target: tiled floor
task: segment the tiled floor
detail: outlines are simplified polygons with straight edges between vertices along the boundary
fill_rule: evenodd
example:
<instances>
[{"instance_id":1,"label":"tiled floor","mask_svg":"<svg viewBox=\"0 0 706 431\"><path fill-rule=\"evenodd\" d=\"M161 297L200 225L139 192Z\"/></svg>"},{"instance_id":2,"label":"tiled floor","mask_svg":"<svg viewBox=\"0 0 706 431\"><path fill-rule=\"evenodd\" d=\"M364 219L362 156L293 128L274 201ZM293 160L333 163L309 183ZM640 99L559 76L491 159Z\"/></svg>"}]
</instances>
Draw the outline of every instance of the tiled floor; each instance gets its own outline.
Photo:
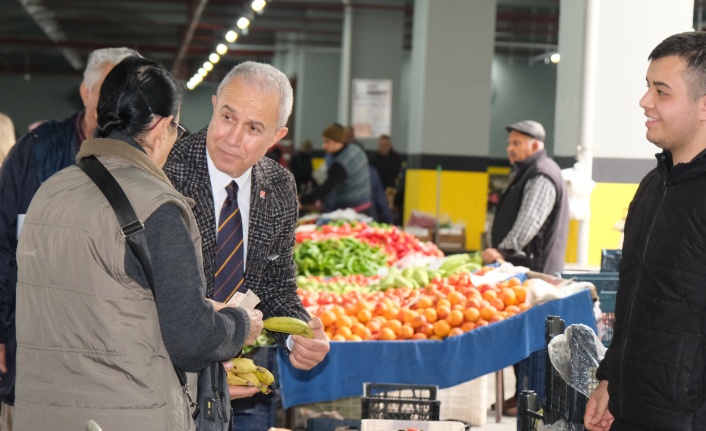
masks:
<instances>
[{"instance_id":1,"label":"tiled floor","mask_svg":"<svg viewBox=\"0 0 706 431\"><path fill-rule=\"evenodd\" d=\"M501 422L496 422L496 418L495 411L489 408L486 425L480 426L474 426L470 429L474 431L478 430L483 431L517 431L517 420L513 417L501 416ZM513 367L508 367L503 372L505 400L514 394L515 388L515 378L513 370ZM494 403L496 395L495 388L495 375L493 374L489 380L488 389L488 399L490 403Z\"/></svg>"}]
</instances>

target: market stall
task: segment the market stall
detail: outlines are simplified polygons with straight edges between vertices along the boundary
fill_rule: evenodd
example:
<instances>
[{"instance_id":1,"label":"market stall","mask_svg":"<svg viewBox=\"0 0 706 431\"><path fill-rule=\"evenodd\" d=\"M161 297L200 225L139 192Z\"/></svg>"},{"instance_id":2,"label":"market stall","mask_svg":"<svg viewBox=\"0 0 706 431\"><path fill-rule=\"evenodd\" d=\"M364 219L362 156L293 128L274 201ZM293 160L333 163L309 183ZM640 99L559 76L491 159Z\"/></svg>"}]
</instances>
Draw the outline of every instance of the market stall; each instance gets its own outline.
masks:
<instances>
[{"instance_id":1,"label":"market stall","mask_svg":"<svg viewBox=\"0 0 706 431\"><path fill-rule=\"evenodd\" d=\"M424 340L349 342L332 342L329 354L325 360L311 371L295 370L284 353L279 350L278 365L283 408L309 403L321 402L340 398L361 396L364 382L432 384L444 388L456 385L504 368L526 358L533 352L545 348L544 331L545 320L548 315L560 315L567 324L582 323L596 329L592 300L589 291L582 291L567 297L536 306L512 317L442 341Z\"/></svg>"}]
</instances>

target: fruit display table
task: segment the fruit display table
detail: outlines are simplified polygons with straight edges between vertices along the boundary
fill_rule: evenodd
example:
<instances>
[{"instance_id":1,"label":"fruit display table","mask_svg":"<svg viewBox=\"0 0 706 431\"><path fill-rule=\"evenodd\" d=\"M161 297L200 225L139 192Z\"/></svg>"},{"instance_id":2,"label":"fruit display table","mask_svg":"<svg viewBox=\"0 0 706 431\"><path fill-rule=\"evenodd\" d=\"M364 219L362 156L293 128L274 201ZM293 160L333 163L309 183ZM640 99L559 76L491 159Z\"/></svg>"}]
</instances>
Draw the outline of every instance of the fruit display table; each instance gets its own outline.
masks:
<instances>
[{"instance_id":1,"label":"fruit display table","mask_svg":"<svg viewBox=\"0 0 706 431\"><path fill-rule=\"evenodd\" d=\"M425 340L341 342L331 342L331 350L323 362L310 371L303 371L294 369L283 351L279 349L277 359L283 408L344 398L362 396L364 382L436 385L443 389L454 386L502 369L528 357L533 352L545 348L545 320L548 315L559 315L568 325L580 323L597 330L590 293L586 290L560 299L535 306L524 312L506 319L442 341Z\"/></svg>"}]
</instances>

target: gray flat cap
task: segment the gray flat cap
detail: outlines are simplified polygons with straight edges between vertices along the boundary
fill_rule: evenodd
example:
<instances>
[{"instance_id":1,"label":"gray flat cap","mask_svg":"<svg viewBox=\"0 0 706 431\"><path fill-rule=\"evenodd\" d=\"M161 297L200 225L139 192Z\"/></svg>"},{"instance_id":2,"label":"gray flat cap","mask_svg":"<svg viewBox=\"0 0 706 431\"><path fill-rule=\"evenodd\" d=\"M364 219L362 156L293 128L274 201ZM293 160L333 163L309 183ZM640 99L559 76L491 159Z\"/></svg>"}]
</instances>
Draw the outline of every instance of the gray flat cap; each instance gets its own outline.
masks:
<instances>
[{"instance_id":1,"label":"gray flat cap","mask_svg":"<svg viewBox=\"0 0 706 431\"><path fill-rule=\"evenodd\" d=\"M506 127L507 132L511 132L513 130L531 137L540 141L544 142L546 135L544 127L539 123L535 121L529 120L526 120L514 123Z\"/></svg>"}]
</instances>

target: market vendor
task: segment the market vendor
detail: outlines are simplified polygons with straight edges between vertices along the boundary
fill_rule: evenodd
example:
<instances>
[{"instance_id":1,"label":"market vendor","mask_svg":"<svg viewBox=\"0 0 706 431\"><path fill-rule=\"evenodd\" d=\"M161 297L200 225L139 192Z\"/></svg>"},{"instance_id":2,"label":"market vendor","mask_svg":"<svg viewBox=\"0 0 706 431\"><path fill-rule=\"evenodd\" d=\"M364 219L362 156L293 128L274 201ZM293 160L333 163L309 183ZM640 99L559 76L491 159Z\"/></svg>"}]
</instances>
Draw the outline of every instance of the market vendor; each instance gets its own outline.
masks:
<instances>
[{"instance_id":1,"label":"market vendor","mask_svg":"<svg viewBox=\"0 0 706 431\"><path fill-rule=\"evenodd\" d=\"M327 127L322 133L323 145L323 150L332 158L332 162L329 166L325 182L300 198L302 204L311 204L317 201L327 199L323 209L327 211L339 209L351 208L358 212L374 216L371 201L371 195L370 176L367 157L363 149L355 144L347 144L345 130L341 125L334 123Z\"/></svg>"},{"instance_id":2,"label":"market vendor","mask_svg":"<svg viewBox=\"0 0 706 431\"><path fill-rule=\"evenodd\" d=\"M485 249L482 254L484 262L489 263L501 260L528 267L532 270L552 274L563 271L569 220L567 194L560 168L544 151L545 128L537 121L525 120L507 126L508 136L507 156L512 166L511 181L504 191L498 204L493 223L491 237L492 248Z\"/></svg>"}]
</instances>

